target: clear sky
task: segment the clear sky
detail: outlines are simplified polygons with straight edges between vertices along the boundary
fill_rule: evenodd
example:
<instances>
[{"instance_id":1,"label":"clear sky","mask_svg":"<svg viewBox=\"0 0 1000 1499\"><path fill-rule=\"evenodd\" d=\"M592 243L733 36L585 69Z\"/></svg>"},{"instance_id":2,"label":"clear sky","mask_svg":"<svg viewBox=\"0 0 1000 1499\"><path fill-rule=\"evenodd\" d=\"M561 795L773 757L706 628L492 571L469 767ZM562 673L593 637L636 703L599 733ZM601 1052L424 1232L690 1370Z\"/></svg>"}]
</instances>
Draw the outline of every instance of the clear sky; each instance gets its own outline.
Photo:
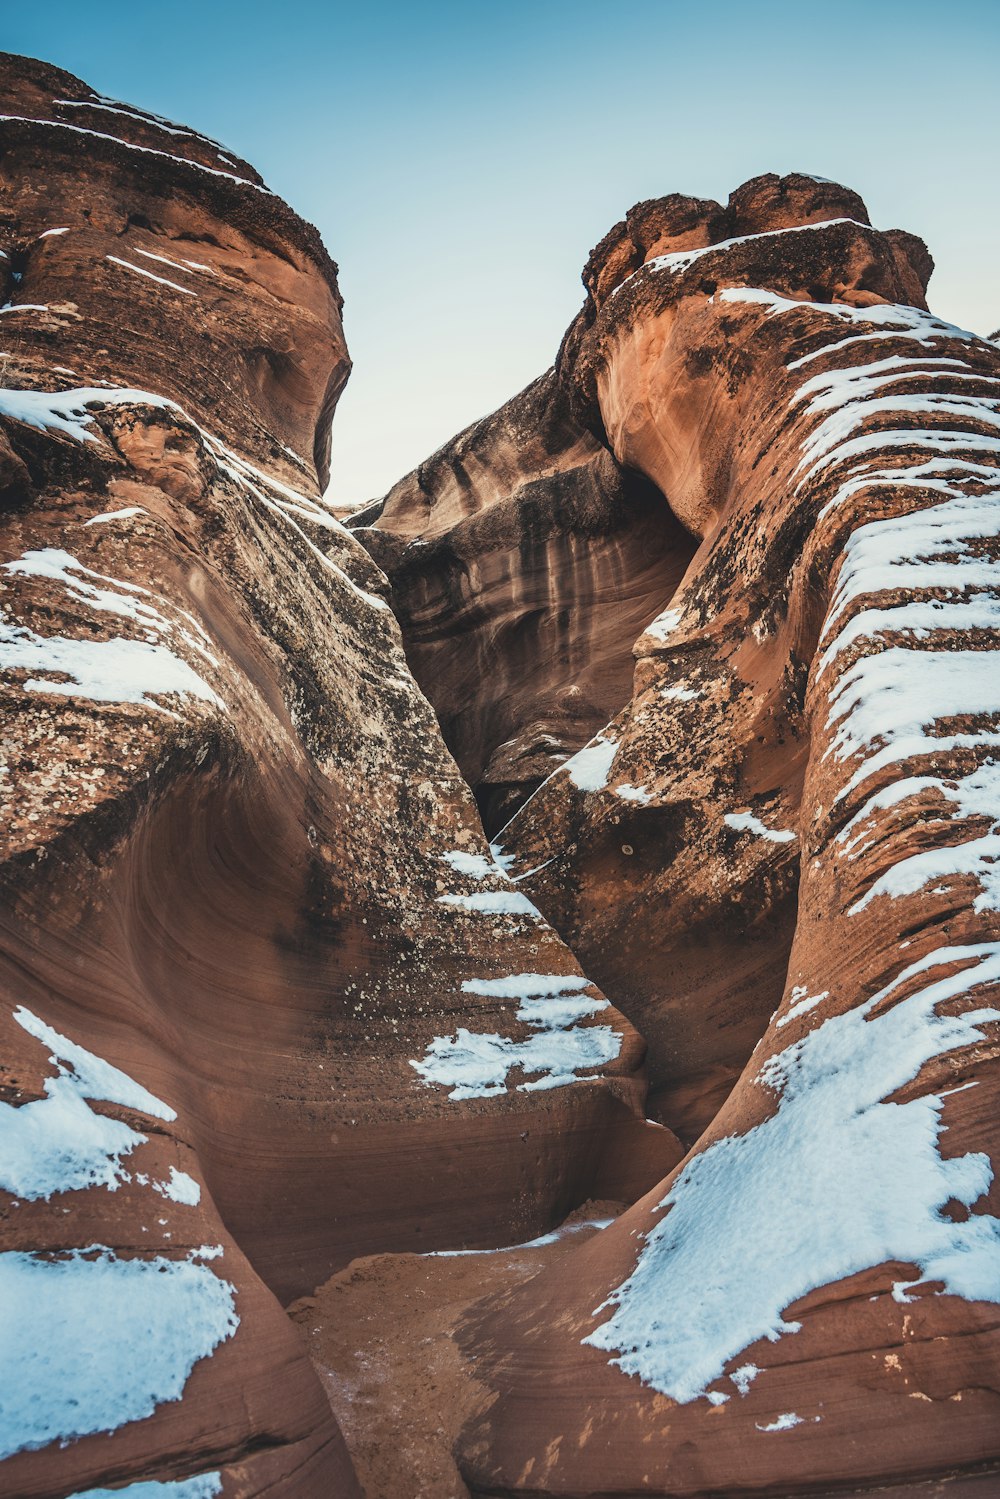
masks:
<instances>
[{"instance_id":1,"label":"clear sky","mask_svg":"<svg viewBox=\"0 0 1000 1499\"><path fill-rule=\"evenodd\" d=\"M44 58L79 75L98 90L195 126L253 162L270 185L319 228L341 270L346 332L355 367L334 423L332 498L360 501L379 494L464 425L495 408L547 366L583 296L578 277L589 249L634 201L678 190L721 199L752 174L798 169L843 181L863 194L876 225L914 230L927 240L938 264L929 297L936 312L984 334L1000 327L1000 0L687 0L494 0L490 3L287 0L278 4L127 0L41 0L2 7L0 48Z\"/></svg>"}]
</instances>

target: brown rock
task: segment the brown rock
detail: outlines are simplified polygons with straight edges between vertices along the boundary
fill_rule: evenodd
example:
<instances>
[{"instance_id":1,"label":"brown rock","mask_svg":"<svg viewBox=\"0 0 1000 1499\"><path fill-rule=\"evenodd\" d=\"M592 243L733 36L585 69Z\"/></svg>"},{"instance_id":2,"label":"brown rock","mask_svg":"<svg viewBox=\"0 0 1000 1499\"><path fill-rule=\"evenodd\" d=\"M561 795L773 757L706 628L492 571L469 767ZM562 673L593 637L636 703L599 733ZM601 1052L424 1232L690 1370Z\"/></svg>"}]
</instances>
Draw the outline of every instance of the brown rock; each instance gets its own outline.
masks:
<instances>
[{"instance_id":1,"label":"brown rock","mask_svg":"<svg viewBox=\"0 0 1000 1499\"><path fill-rule=\"evenodd\" d=\"M71 1418L57 1400L34 1438L15 1409L3 1490L31 1496L218 1470L225 1494L349 1495L358 1491L340 1434L276 1301L307 1292L359 1253L506 1242L540 1232L593 1194L630 1198L656 1181L681 1153L671 1133L644 1121L643 1040L585 979L567 949L491 858L471 799L407 666L382 574L321 503L331 411L348 370L334 267L310 227L209 141L103 99L59 70L2 59L5 318L17 329L0 394L0 417L17 504L3 511L0 632L5 756L0 961L9 1133L40 1102L59 1158L123 1108L103 1069L106 1062L168 1111L128 1126L147 1139L114 1163L98 1139L94 1181L54 1173L49 1193L10 1171L4 1218L8 1271L42 1278L161 1275L215 1305L217 1321L159 1383L152 1330L147 1409L123 1400L88 1415L90 1392L145 1343L124 1312ZM55 1090L76 1089L72 1128L49 1097L54 1073L40 1025L69 1040ZM173 1162L201 1189L198 1204L166 1196ZM186 1301L167 1321L187 1334L199 1321ZM12 1381L30 1391L38 1372L27 1352ZM35 1018L30 1034L13 1018L21 1006ZM66 1348L82 1325L74 1304ZM104 1081L79 1097L91 1069Z\"/></svg>"},{"instance_id":2,"label":"brown rock","mask_svg":"<svg viewBox=\"0 0 1000 1499\"><path fill-rule=\"evenodd\" d=\"M554 373L548 372L491 417L474 425L396 485L382 503L355 516L351 524L392 583L394 610L402 625L410 666L436 710L447 745L476 794L488 833L496 830L563 759L586 743L628 695L632 676L632 644L678 583L694 550L692 540L674 520L657 490L643 477L619 466L605 448L574 422Z\"/></svg>"},{"instance_id":3,"label":"brown rock","mask_svg":"<svg viewBox=\"0 0 1000 1499\"><path fill-rule=\"evenodd\" d=\"M522 884L647 1038L659 1116L696 1144L680 1168L604 1233L572 1251L573 1262L470 1312L460 1342L497 1398L465 1428L459 1465L473 1495L800 1492L991 1492L996 1483L1000 1369L995 1104L1000 936L991 870L996 799L993 605L981 591L996 572L996 350L914 308L899 266L900 241L858 224L811 223L798 195L765 180L733 195L740 214L763 195L766 210L755 238L642 269L599 306L581 343L583 397L595 396L616 459L650 476L702 544L664 614L639 640L633 698L592 747L550 778L500 837Z\"/></svg>"}]
</instances>

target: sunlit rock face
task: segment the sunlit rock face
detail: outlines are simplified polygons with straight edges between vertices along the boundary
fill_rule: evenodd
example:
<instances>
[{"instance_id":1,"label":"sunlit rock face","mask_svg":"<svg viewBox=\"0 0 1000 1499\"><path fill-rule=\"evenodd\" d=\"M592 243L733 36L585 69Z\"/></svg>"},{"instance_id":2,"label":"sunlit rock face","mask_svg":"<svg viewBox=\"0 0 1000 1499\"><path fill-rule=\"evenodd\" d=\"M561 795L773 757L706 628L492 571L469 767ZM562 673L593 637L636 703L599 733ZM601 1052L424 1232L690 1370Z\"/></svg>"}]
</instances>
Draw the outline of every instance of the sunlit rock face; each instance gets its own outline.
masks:
<instances>
[{"instance_id":1,"label":"sunlit rock face","mask_svg":"<svg viewBox=\"0 0 1000 1499\"><path fill-rule=\"evenodd\" d=\"M389 577L411 669L436 710L446 742L477 797L487 831L492 835L560 763L585 744L630 695L633 644L679 582L696 544L668 510L658 489L634 469L622 467L603 444L574 419L566 391L551 370L494 414L466 430L349 523Z\"/></svg>"},{"instance_id":2,"label":"sunlit rock face","mask_svg":"<svg viewBox=\"0 0 1000 1499\"><path fill-rule=\"evenodd\" d=\"M223 147L94 92L61 71L5 56L0 63L0 496L0 678L4 723L0 937L2 1293L16 1331L0 1397L0 1488L46 1497L132 1483L185 1480L181 1495L348 1495L358 1491L339 1431L282 1306L361 1253L502 1243L543 1231L588 1196L633 1197L656 1182L681 1154L672 1133L644 1121L644 1045L489 851L474 804L407 664L383 574L321 503L332 409L348 370L335 268L314 233Z\"/></svg>"},{"instance_id":3,"label":"sunlit rock face","mask_svg":"<svg viewBox=\"0 0 1000 1499\"><path fill-rule=\"evenodd\" d=\"M997 625L1000 621L1000 356L994 344L945 324L925 310L929 255L910 235L873 230L860 199L838 186L796 176L755 179L722 206L677 198L642 206L606 238L587 266L588 299L556 366L576 420L658 488L698 547L679 586L635 644L635 680L619 714L539 788L499 837L512 874L648 1039L653 1109L693 1147L683 1163L609 1229L570 1251L574 1261L482 1305L466 1321L462 1342L494 1397L458 1444L472 1494L946 1493L993 1493L1000 1464L1000 1224L996 1183L1000 939Z\"/></svg>"}]
</instances>

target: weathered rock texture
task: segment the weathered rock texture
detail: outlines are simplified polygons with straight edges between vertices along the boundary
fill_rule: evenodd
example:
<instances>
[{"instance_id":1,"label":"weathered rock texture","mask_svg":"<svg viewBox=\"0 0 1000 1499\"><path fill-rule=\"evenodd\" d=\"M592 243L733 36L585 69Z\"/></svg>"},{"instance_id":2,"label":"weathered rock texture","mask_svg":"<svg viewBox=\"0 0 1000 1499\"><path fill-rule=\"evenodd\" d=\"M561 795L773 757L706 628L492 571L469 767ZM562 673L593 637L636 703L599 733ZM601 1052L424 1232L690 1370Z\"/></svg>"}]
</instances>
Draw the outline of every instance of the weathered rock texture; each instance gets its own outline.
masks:
<instances>
[{"instance_id":1,"label":"weathered rock texture","mask_svg":"<svg viewBox=\"0 0 1000 1499\"><path fill-rule=\"evenodd\" d=\"M437 712L446 742L476 794L488 833L493 833L562 761L588 741L630 695L633 643L679 582L696 546L647 478L619 464L609 450L573 418L565 388L550 370L491 417L472 426L396 486L385 499L349 520L390 579L410 665Z\"/></svg>"},{"instance_id":2,"label":"weathered rock texture","mask_svg":"<svg viewBox=\"0 0 1000 1499\"><path fill-rule=\"evenodd\" d=\"M838 186L795 177L755 179L721 206L676 197L640 206L599 245L585 272L589 300L565 341L556 373L576 420L654 484L699 545L682 583L638 642L631 699L594 742L546 781L500 836L514 875L648 1040L658 1116L694 1145L684 1163L624 1216L553 1269L468 1314L460 1340L492 1393L459 1442L460 1467L473 1494L674 1495L807 1492L994 1493L1000 1478L1000 1224L993 1164L999 1158L997 1040L1000 939L997 626L1000 622L1000 357L992 344L944 324L924 310L930 259L918 240L872 229L860 199Z\"/></svg>"},{"instance_id":3,"label":"weathered rock texture","mask_svg":"<svg viewBox=\"0 0 1000 1499\"><path fill-rule=\"evenodd\" d=\"M188 1494L349 1495L359 1491L336 1424L279 1301L309 1290L359 1253L507 1242L545 1229L590 1195L635 1198L680 1157L673 1135L644 1121L643 1040L591 986L566 948L490 855L470 794L408 669L382 574L320 502L333 405L348 371L335 269L315 235L246 166L200 136L95 95L75 78L35 62L0 59L0 539L0 663L4 724L0 945L2 1294L10 1308L0 1409L3 1493L50 1497L133 1480L200 1476Z\"/></svg>"}]
</instances>

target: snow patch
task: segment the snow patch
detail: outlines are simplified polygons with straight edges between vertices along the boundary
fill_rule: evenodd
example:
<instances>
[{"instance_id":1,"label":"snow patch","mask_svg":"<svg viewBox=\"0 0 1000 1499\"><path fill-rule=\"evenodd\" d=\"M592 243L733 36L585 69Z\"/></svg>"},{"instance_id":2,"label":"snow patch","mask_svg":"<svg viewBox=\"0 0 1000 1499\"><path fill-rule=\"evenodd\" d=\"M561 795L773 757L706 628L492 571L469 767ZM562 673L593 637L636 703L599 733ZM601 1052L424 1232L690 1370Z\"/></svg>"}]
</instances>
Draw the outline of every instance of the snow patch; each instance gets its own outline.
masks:
<instances>
[{"instance_id":1,"label":"snow patch","mask_svg":"<svg viewBox=\"0 0 1000 1499\"><path fill-rule=\"evenodd\" d=\"M22 684L24 691L71 697L83 697L93 701L140 704L165 712L169 711L154 698L168 694L193 696L223 708L222 700L185 661L162 645L118 637L107 641L77 639L61 636L42 637L26 627L11 624L0 614L0 671L25 670L46 675L28 677ZM70 680L54 680L52 673Z\"/></svg>"},{"instance_id":2,"label":"snow patch","mask_svg":"<svg viewBox=\"0 0 1000 1499\"><path fill-rule=\"evenodd\" d=\"M598 791L606 786L612 763L618 747L617 743L604 737L603 731L582 749L566 761L554 774L567 774L576 788L587 793Z\"/></svg>"},{"instance_id":3,"label":"snow patch","mask_svg":"<svg viewBox=\"0 0 1000 1499\"><path fill-rule=\"evenodd\" d=\"M114 1432L127 1423L149 1417L162 1404L179 1400L194 1365L236 1332L235 1288L194 1258L121 1259L102 1246L56 1258L18 1252L0 1253L0 1314L5 1336L5 1376L0 1399L0 1458L99 1432Z\"/></svg>"},{"instance_id":4,"label":"snow patch","mask_svg":"<svg viewBox=\"0 0 1000 1499\"><path fill-rule=\"evenodd\" d=\"M624 783L614 788L615 794L624 800L646 806L654 800L654 794L645 788L636 786L629 783Z\"/></svg>"},{"instance_id":5,"label":"snow patch","mask_svg":"<svg viewBox=\"0 0 1000 1499\"><path fill-rule=\"evenodd\" d=\"M612 1218L595 1218L562 1225L561 1227L530 1240L511 1245L482 1249L446 1250L428 1252L420 1257L461 1257L500 1254L541 1247L558 1242L566 1236L585 1230L602 1230L616 1220Z\"/></svg>"},{"instance_id":6,"label":"snow patch","mask_svg":"<svg viewBox=\"0 0 1000 1499\"><path fill-rule=\"evenodd\" d=\"M222 1491L222 1479L219 1470L178 1480L161 1481L145 1480L113 1489L98 1488L74 1493L68 1499L213 1499Z\"/></svg>"},{"instance_id":7,"label":"snow patch","mask_svg":"<svg viewBox=\"0 0 1000 1499\"><path fill-rule=\"evenodd\" d=\"M171 280L161 277L146 269L135 265L128 261L112 255L107 255L105 259L144 277L183 294L190 295L196 297L197 293L193 289L181 285Z\"/></svg>"},{"instance_id":8,"label":"snow patch","mask_svg":"<svg viewBox=\"0 0 1000 1499\"><path fill-rule=\"evenodd\" d=\"M501 890L499 891L479 891L469 894L447 893L436 898L438 903L482 914L507 915L522 915L540 918L540 913L526 895L514 890Z\"/></svg>"},{"instance_id":9,"label":"snow patch","mask_svg":"<svg viewBox=\"0 0 1000 1499\"><path fill-rule=\"evenodd\" d=\"M749 812L726 813L723 818L724 823L733 830L750 832L754 835L776 843L784 843L795 841L797 836L793 830L771 829Z\"/></svg>"},{"instance_id":10,"label":"snow patch","mask_svg":"<svg viewBox=\"0 0 1000 1499\"><path fill-rule=\"evenodd\" d=\"M120 1184L131 1179L122 1162L148 1138L123 1122L90 1109L88 1100L115 1104L169 1121L176 1119L176 1112L125 1074L51 1028L23 1006L14 1011L15 1021L50 1050L49 1061L58 1067L58 1075L44 1081L45 1097L17 1106L0 1102L0 1187L22 1200L46 1200L59 1193L97 1187L116 1192ZM172 1167L167 1183L151 1183L155 1191L181 1204L197 1205L201 1190L192 1177Z\"/></svg>"},{"instance_id":11,"label":"snow patch","mask_svg":"<svg viewBox=\"0 0 1000 1499\"><path fill-rule=\"evenodd\" d=\"M775 1420L767 1424L755 1423L757 1429L762 1432L774 1432L788 1430L802 1424L803 1418L792 1412L780 1414Z\"/></svg>"},{"instance_id":12,"label":"snow patch","mask_svg":"<svg viewBox=\"0 0 1000 1499\"><path fill-rule=\"evenodd\" d=\"M140 514L148 513L144 507L138 506L131 506L114 511L101 513L92 517L84 522L84 527L124 519L128 519Z\"/></svg>"},{"instance_id":13,"label":"snow patch","mask_svg":"<svg viewBox=\"0 0 1000 1499\"><path fill-rule=\"evenodd\" d=\"M746 1396L752 1382L761 1372L760 1368L752 1363L748 1363L733 1371L730 1377L741 1396Z\"/></svg>"},{"instance_id":14,"label":"snow patch","mask_svg":"<svg viewBox=\"0 0 1000 1499\"><path fill-rule=\"evenodd\" d=\"M970 1008L960 1015L940 1014L937 1007L1000 981L1000 943L938 949L907 968L861 1006L824 1021L761 1066L755 1081L777 1095L777 1112L741 1136L723 1137L688 1161L660 1205L666 1212L648 1232L633 1273L594 1311L613 1314L582 1341L614 1354L621 1369L682 1404L703 1395L731 1359L763 1337L773 1341L799 1328L782 1316L787 1306L812 1291L891 1260L917 1266L916 1281L941 1281L946 1294L1000 1303L1000 1219L976 1212L957 1223L941 1212L950 1198L970 1208L992 1184L993 1172L988 1156L973 1152L945 1158L939 1152L943 1095L931 1094L901 1103L885 1102L933 1059L983 1039L983 1026L1000 1020L996 1008ZM966 966L899 999L899 991L929 970L960 963ZM908 1284L896 1283L892 1294L905 1301Z\"/></svg>"},{"instance_id":15,"label":"snow patch","mask_svg":"<svg viewBox=\"0 0 1000 1499\"><path fill-rule=\"evenodd\" d=\"M683 608L675 607L664 611L658 616L646 627L644 634L661 643L665 642L673 632L683 617Z\"/></svg>"},{"instance_id":16,"label":"snow patch","mask_svg":"<svg viewBox=\"0 0 1000 1499\"><path fill-rule=\"evenodd\" d=\"M191 159L153 148L139 145L119 137L58 121L0 114L0 123L13 122L29 123L47 129L66 131L77 135L109 141L126 150L162 158L178 163L193 170L232 181L242 186L250 188L267 196L276 196L268 188L236 174L211 168Z\"/></svg>"},{"instance_id":17,"label":"snow patch","mask_svg":"<svg viewBox=\"0 0 1000 1499\"><path fill-rule=\"evenodd\" d=\"M622 1037L608 1026L576 1027L575 1022L609 1007L607 1001L578 994L590 982L584 977L523 973L498 978L463 981L462 991L486 996L521 1000L515 1018L537 1031L520 1043L494 1033L475 1034L462 1027L451 1037L435 1037L428 1046L423 1059L410 1062L425 1084L449 1086L452 1101L506 1093L508 1073L519 1067L527 1077L539 1076L519 1084L519 1092L548 1089L576 1082L581 1069L599 1067L619 1055Z\"/></svg>"}]
</instances>

